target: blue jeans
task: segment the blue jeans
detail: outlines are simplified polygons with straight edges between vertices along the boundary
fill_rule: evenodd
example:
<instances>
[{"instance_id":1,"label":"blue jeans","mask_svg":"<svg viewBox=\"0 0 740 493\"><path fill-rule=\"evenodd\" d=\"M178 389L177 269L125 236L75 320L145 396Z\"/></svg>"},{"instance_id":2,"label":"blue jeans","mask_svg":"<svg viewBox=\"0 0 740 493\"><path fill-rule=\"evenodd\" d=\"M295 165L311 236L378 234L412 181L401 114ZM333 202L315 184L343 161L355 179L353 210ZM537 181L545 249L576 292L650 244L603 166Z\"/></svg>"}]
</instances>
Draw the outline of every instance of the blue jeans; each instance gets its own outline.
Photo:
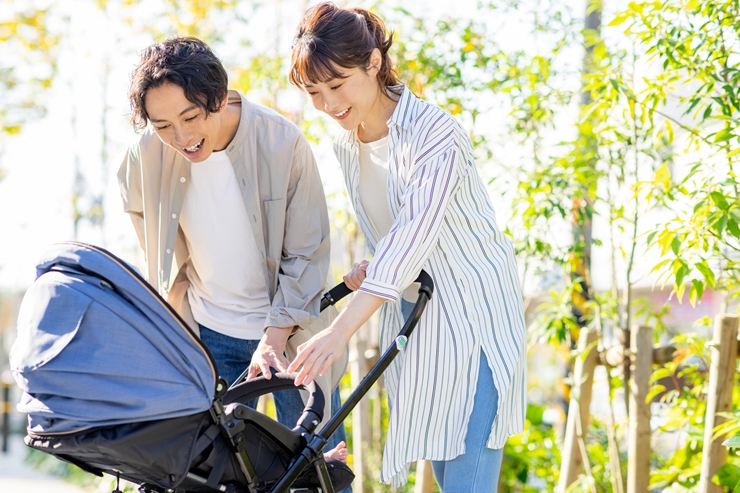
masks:
<instances>
[{"instance_id":1,"label":"blue jeans","mask_svg":"<svg viewBox=\"0 0 740 493\"><path fill-rule=\"evenodd\" d=\"M234 338L217 332L200 325L200 336L202 341L208 348L215 360L220 376L226 379L230 385L237 379L250 364L254 352L259 344L259 340L247 340ZM289 428L293 428L303 411L304 404L299 391L297 389L280 391L273 393L278 421ZM324 449L329 450L337 446L339 442L347 440L343 424L330 437ZM334 414L341 405L338 386L331 394L331 410ZM257 398L245 404L253 409L257 407Z\"/></svg>"},{"instance_id":2,"label":"blue jeans","mask_svg":"<svg viewBox=\"0 0 740 493\"><path fill-rule=\"evenodd\" d=\"M443 461L432 461L432 468L442 493L466 492L471 493L496 493L503 454L503 449L490 449L486 447L486 442L490 434L498 403L498 393L493 383L493 377L485 356L481 350L481 360L473 410L469 423L465 443L465 452L454 459Z\"/></svg>"},{"instance_id":3,"label":"blue jeans","mask_svg":"<svg viewBox=\"0 0 740 493\"><path fill-rule=\"evenodd\" d=\"M442 493L496 493L503 456L503 449L490 449L486 447L498 405L498 393L493 381L493 377L485 354L481 350L481 360L473 408L468 427L465 443L465 452L451 460L431 461L433 472ZM405 319L410 315L413 304L402 300L402 311Z\"/></svg>"}]
</instances>

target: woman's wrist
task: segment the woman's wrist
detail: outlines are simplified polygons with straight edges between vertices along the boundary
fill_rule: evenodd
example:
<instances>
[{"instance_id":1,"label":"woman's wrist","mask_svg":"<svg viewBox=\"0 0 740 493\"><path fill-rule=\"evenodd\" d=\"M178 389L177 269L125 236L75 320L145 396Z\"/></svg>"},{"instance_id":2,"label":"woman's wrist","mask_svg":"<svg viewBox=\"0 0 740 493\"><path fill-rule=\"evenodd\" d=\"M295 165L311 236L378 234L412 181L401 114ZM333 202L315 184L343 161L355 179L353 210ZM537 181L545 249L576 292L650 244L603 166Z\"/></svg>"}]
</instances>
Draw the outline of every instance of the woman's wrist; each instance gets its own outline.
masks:
<instances>
[{"instance_id":1,"label":"woman's wrist","mask_svg":"<svg viewBox=\"0 0 740 493\"><path fill-rule=\"evenodd\" d=\"M332 324L332 327L346 337L347 342L354 334L372 315L386 300L386 299L362 291L358 291L345 309L339 315Z\"/></svg>"}]
</instances>

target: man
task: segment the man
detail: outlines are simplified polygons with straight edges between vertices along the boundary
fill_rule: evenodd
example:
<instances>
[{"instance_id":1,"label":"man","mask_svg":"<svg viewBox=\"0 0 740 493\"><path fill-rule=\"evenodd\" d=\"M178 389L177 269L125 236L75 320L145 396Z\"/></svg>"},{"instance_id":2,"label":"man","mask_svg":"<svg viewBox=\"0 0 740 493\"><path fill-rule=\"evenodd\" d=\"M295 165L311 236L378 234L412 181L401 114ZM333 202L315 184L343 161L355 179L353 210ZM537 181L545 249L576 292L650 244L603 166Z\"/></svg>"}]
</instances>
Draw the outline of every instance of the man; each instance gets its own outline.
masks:
<instances>
[{"instance_id":1,"label":"man","mask_svg":"<svg viewBox=\"0 0 740 493\"><path fill-rule=\"evenodd\" d=\"M125 210L131 217L147 261L146 277L199 335L213 355L221 375L231 383L251 364L253 375L261 371L269 379L272 368L283 372L288 366L285 351L292 359L298 346L327 325L325 318L319 319L319 299L325 287L329 264L329 224L325 198L315 161L308 143L297 127L274 111L247 101L242 95L227 89L228 77L222 65L206 44L193 37L176 37L146 48L132 77L130 96L133 126L144 134L129 150L118 173ZM293 428L304 406L297 389L274 394L279 421ZM346 356L318 383L338 408L338 389L331 393L346 368ZM341 427L329 442L329 449L345 438ZM347 454L341 443L339 457Z\"/></svg>"}]
</instances>

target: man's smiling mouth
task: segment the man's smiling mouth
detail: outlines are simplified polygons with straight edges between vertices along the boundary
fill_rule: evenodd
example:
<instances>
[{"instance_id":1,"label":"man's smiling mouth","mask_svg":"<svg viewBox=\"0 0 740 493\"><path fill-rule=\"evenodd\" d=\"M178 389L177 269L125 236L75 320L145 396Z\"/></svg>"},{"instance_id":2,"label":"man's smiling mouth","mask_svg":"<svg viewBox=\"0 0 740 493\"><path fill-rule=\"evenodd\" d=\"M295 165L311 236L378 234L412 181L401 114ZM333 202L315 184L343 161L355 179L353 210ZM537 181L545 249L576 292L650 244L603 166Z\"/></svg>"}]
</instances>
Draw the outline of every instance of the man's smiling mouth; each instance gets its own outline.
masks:
<instances>
[{"instance_id":1,"label":"man's smiling mouth","mask_svg":"<svg viewBox=\"0 0 740 493\"><path fill-rule=\"evenodd\" d=\"M204 139L203 139L191 147L183 148L186 152L188 152L193 153L198 151L202 145L204 141Z\"/></svg>"}]
</instances>

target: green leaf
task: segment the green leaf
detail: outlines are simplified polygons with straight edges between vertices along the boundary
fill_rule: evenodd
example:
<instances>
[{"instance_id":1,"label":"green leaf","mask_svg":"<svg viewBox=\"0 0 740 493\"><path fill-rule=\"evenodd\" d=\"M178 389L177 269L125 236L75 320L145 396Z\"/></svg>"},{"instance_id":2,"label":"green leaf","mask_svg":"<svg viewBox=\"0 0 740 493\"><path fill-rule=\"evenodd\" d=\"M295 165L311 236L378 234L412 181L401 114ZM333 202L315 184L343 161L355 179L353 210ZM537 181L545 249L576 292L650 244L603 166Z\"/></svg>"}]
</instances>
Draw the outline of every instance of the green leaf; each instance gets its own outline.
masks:
<instances>
[{"instance_id":1,"label":"green leaf","mask_svg":"<svg viewBox=\"0 0 740 493\"><path fill-rule=\"evenodd\" d=\"M669 188L671 183L671 174L666 162L663 162L660 167L656 170L655 177L655 182L661 185L665 189Z\"/></svg>"},{"instance_id":2,"label":"green leaf","mask_svg":"<svg viewBox=\"0 0 740 493\"><path fill-rule=\"evenodd\" d=\"M740 227L738 227L738 222L734 220L731 216L728 215L727 226L728 231L734 236L739 239L740 239Z\"/></svg>"},{"instance_id":3,"label":"green leaf","mask_svg":"<svg viewBox=\"0 0 740 493\"><path fill-rule=\"evenodd\" d=\"M650 383L653 383L664 378L672 377L674 371L664 367L662 367L655 370L650 377Z\"/></svg>"},{"instance_id":4,"label":"green leaf","mask_svg":"<svg viewBox=\"0 0 740 493\"><path fill-rule=\"evenodd\" d=\"M613 20L608 24L609 27L613 27L618 26L625 22L629 17L629 13L627 12L622 12L618 14L617 14Z\"/></svg>"},{"instance_id":5,"label":"green leaf","mask_svg":"<svg viewBox=\"0 0 740 493\"><path fill-rule=\"evenodd\" d=\"M697 301L701 299L704 289L704 284L700 281L696 279L692 279L691 283L690 292L690 302L693 307L695 307Z\"/></svg>"},{"instance_id":6,"label":"green leaf","mask_svg":"<svg viewBox=\"0 0 740 493\"><path fill-rule=\"evenodd\" d=\"M740 434L738 434L726 440L721 444L729 448L740 448Z\"/></svg>"},{"instance_id":7,"label":"green leaf","mask_svg":"<svg viewBox=\"0 0 740 493\"><path fill-rule=\"evenodd\" d=\"M726 128L716 133L714 141L716 143L720 143L728 141L734 137L732 133L732 129L730 128Z\"/></svg>"},{"instance_id":8,"label":"green leaf","mask_svg":"<svg viewBox=\"0 0 740 493\"><path fill-rule=\"evenodd\" d=\"M674 254L678 255L679 250L681 245L681 242L678 236L674 236L671 243L671 248Z\"/></svg>"},{"instance_id":9,"label":"green leaf","mask_svg":"<svg viewBox=\"0 0 740 493\"><path fill-rule=\"evenodd\" d=\"M658 243L661 248L661 255L665 255L671 247L675 236L673 233L667 230L664 230L659 233Z\"/></svg>"},{"instance_id":10,"label":"green leaf","mask_svg":"<svg viewBox=\"0 0 740 493\"><path fill-rule=\"evenodd\" d=\"M685 277L689 272L689 269L685 266L681 266L678 270L675 275L675 284L678 286L682 286L681 290L681 294L683 291L683 284L682 284ZM679 296L680 299L683 296Z\"/></svg>"},{"instance_id":11,"label":"green leaf","mask_svg":"<svg viewBox=\"0 0 740 493\"><path fill-rule=\"evenodd\" d=\"M652 231L648 236L646 242L647 245L650 245L653 239L658 232L656 231Z\"/></svg>"},{"instance_id":12,"label":"green leaf","mask_svg":"<svg viewBox=\"0 0 740 493\"><path fill-rule=\"evenodd\" d=\"M645 402L648 403L652 401L655 397L661 394L666 391L666 387L662 385L653 385L650 389L648 394L646 397Z\"/></svg>"},{"instance_id":13,"label":"green leaf","mask_svg":"<svg viewBox=\"0 0 740 493\"><path fill-rule=\"evenodd\" d=\"M715 277L714 273L707 264L704 260L696 264L696 268L700 271L705 280L707 285L713 290L715 282Z\"/></svg>"},{"instance_id":14,"label":"green leaf","mask_svg":"<svg viewBox=\"0 0 740 493\"><path fill-rule=\"evenodd\" d=\"M732 487L736 485L740 480L740 468L732 464L727 463L723 465L717 472L714 478L719 486L728 487Z\"/></svg>"},{"instance_id":15,"label":"green leaf","mask_svg":"<svg viewBox=\"0 0 740 493\"><path fill-rule=\"evenodd\" d=\"M715 204L722 210L725 211L730 207L724 195L721 192L715 191L710 193L710 196Z\"/></svg>"},{"instance_id":16,"label":"green leaf","mask_svg":"<svg viewBox=\"0 0 740 493\"><path fill-rule=\"evenodd\" d=\"M542 422L545 410L544 406L529 404L526 410L526 419L534 425L540 425Z\"/></svg>"},{"instance_id":17,"label":"green leaf","mask_svg":"<svg viewBox=\"0 0 740 493\"><path fill-rule=\"evenodd\" d=\"M722 215L719 220L716 221L713 225L713 226L716 230L718 235L721 237L727 224L727 217L726 215Z\"/></svg>"}]
</instances>

